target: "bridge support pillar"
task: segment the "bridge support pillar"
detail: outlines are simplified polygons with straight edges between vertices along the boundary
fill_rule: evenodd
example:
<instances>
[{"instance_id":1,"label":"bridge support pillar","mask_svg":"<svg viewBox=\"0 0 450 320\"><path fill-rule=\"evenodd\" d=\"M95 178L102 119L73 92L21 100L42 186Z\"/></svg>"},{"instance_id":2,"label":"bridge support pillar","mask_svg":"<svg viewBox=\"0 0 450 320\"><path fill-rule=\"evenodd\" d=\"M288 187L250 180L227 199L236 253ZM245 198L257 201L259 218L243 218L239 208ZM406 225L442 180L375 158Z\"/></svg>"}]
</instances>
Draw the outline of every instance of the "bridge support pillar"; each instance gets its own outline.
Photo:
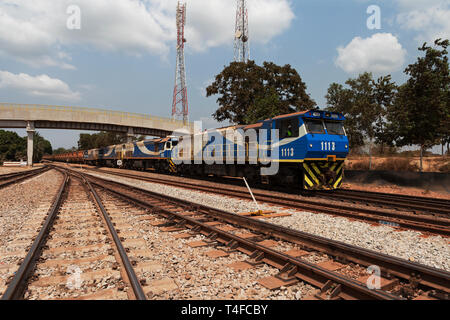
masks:
<instances>
[{"instance_id":1,"label":"bridge support pillar","mask_svg":"<svg viewBox=\"0 0 450 320\"><path fill-rule=\"evenodd\" d=\"M26 129L28 137L27 138L27 165L31 167L33 166L33 152L34 148L33 141L35 130L34 122L28 120Z\"/></svg>"},{"instance_id":2,"label":"bridge support pillar","mask_svg":"<svg viewBox=\"0 0 450 320\"><path fill-rule=\"evenodd\" d=\"M133 140L134 135L134 131L132 127L130 127L128 128L127 139L127 143L131 143Z\"/></svg>"}]
</instances>

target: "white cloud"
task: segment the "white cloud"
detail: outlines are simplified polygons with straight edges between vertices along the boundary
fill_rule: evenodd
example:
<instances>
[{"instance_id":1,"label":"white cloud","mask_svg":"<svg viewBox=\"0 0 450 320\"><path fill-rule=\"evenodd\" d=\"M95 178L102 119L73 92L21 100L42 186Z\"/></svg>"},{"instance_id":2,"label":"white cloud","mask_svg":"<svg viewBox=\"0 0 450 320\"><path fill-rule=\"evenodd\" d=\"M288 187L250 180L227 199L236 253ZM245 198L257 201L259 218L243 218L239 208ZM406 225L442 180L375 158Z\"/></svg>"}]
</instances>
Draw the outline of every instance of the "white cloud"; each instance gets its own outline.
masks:
<instances>
[{"instance_id":1,"label":"white cloud","mask_svg":"<svg viewBox=\"0 0 450 320\"><path fill-rule=\"evenodd\" d=\"M195 50L200 51L224 45L232 46L233 40L235 21L235 7L236 1L231 0L227 1L219 0L196 0L198 1L188 2L188 23L186 31L189 46L193 47ZM249 27L250 43L256 43L265 44L275 37L288 29L291 23L294 18L294 14L288 1L284 0L248 0L249 12Z\"/></svg>"},{"instance_id":2,"label":"white cloud","mask_svg":"<svg viewBox=\"0 0 450 320\"><path fill-rule=\"evenodd\" d=\"M72 91L66 83L59 79L51 78L47 75L32 76L24 73L14 74L7 71L0 71L0 89L14 90L20 93L27 94L33 96L52 98L56 100L77 101L81 99L81 93Z\"/></svg>"},{"instance_id":3,"label":"white cloud","mask_svg":"<svg viewBox=\"0 0 450 320\"><path fill-rule=\"evenodd\" d=\"M402 29L417 32L415 39L420 46L424 42L433 43L437 38L450 39L450 0L378 0L381 2L393 2L397 7L398 11L390 23L392 18L387 18L388 25L393 25L394 20ZM354 1L369 3L373 2L373 0L356 0Z\"/></svg>"},{"instance_id":4,"label":"white cloud","mask_svg":"<svg viewBox=\"0 0 450 320\"><path fill-rule=\"evenodd\" d=\"M113 51L134 55L154 54L164 56L174 47L176 38L175 17L176 0L32 0L8 0L0 3L0 54L34 66L55 66L68 69L75 68L70 63L70 56L67 52L74 46L86 47L94 50ZM235 0L194 0L187 2L187 18L186 35L189 47L197 52L224 45L232 45L234 30ZM294 17L289 0L249 0L250 37L252 42L266 43L289 28ZM70 30L66 27L69 16L66 12L68 5L78 5L81 10L81 30Z\"/></svg>"},{"instance_id":5,"label":"white cloud","mask_svg":"<svg viewBox=\"0 0 450 320\"><path fill-rule=\"evenodd\" d=\"M450 0L396 0L397 4L401 10L422 10L431 7L431 6L449 4Z\"/></svg>"},{"instance_id":6,"label":"white cloud","mask_svg":"<svg viewBox=\"0 0 450 320\"><path fill-rule=\"evenodd\" d=\"M355 37L347 46L338 48L338 57L335 62L337 66L341 68L348 73L357 73L367 71L377 73L387 73L399 70L403 65L405 61L406 51L401 45L396 37L389 33L378 33L368 38Z\"/></svg>"},{"instance_id":7,"label":"white cloud","mask_svg":"<svg viewBox=\"0 0 450 320\"><path fill-rule=\"evenodd\" d=\"M433 43L437 38L450 39L450 0L421 1L417 0L408 5L407 3L400 4L400 8L404 10L404 11L397 15L397 21L403 29L417 31L416 41L420 43L425 42Z\"/></svg>"}]
</instances>

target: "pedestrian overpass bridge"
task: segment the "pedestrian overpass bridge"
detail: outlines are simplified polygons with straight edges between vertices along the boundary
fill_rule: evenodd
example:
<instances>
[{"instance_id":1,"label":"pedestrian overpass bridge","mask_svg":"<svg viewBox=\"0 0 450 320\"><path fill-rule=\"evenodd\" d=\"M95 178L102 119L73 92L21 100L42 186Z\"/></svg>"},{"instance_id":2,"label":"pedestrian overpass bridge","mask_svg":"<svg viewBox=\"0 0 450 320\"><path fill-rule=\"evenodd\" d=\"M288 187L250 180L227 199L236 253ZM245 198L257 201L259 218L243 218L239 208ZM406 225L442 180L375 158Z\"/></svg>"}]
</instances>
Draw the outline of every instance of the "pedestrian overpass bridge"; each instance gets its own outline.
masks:
<instances>
[{"instance_id":1,"label":"pedestrian overpass bridge","mask_svg":"<svg viewBox=\"0 0 450 320\"><path fill-rule=\"evenodd\" d=\"M140 135L162 137L172 134L174 132L193 132L193 124L178 120L141 114L97 109L74 107L59 106L0 103L0 128L26 128L28 135L28 163L31 164L33 145L33 136L36 129L54 129L77 130L108 131L122 133L126 133L130 140L133 135Z\"/></svg>"}]
</instances>

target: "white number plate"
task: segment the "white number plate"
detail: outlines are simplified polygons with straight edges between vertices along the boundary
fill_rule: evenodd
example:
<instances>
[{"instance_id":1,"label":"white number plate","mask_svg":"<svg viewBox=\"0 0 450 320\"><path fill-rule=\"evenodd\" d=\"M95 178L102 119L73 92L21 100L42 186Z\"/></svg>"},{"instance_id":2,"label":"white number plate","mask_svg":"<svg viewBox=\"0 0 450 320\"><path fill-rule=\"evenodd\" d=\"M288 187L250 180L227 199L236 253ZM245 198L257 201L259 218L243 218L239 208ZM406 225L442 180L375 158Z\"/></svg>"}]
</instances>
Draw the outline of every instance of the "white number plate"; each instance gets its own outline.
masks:
<instances>
[{"instance_id":1,"label":"white number plate","mask_svg":"<svg viewBox=\"0 0 450 320\"><path fill-rule=\"evenodd\" d=\"M336 147L336 146L335 142L321 142L321 150L324 151L335 151Z\"/></svg>"},{"instance_id":2,"label":"white number plate","mask_svg":"<svg viewBox=\"0 0 450 320\"><path fill-rule=\"evenodd\" d=\"M281 149L282 157L294 157L294 148L283 148L285 149Z\"/></svg>"}]
</instances>

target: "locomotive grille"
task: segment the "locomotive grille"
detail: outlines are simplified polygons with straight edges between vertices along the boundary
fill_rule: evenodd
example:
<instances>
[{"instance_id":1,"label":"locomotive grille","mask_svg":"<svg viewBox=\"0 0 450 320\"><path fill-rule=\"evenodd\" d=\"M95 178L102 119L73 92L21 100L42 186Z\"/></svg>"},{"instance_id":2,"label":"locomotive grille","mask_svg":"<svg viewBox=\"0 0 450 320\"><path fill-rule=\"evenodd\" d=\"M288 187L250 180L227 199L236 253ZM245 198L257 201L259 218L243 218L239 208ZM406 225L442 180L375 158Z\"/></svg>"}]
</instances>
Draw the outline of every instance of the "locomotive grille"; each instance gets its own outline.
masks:
<instances>
[{"instance_id":1,"label":"locomotive grille","mask_svg":"<svg viewBox=\"0 0 450 320\"><path fill-rule=\"evenodd\" d=\"M171 159L168 159L169 165L169 171L172 173L176 173L177 171L176 167L174 163Z\"/></svg>"},{"instance_id":2,"label":"locomotive grille","mask_svg":"<svg viewBox=\"0 0 450 320\"><path fill-rule=\"evenodd\" d=\"M343 178L344 169L344 161L338 162L303 162L304 182L304 189L309 190L324 190L337 189L341 186Z\"/></svg>"}]
</instances>

